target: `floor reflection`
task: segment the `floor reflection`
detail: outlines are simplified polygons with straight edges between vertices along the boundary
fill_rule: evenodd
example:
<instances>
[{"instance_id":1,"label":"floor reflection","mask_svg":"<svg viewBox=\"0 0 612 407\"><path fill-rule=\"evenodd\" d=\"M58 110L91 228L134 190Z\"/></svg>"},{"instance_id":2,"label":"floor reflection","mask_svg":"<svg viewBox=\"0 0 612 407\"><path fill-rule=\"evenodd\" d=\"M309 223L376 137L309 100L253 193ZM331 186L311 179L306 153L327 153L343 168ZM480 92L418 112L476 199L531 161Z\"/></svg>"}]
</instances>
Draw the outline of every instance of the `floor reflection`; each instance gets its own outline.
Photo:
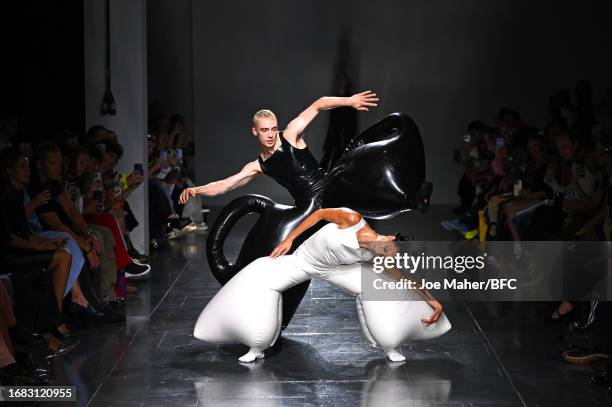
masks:
<instances>
[{"instance_id":1,"label":"floor reflection","mask_svg":"<svg viewBox=\"0 0 612 407\"><path fill-rule=\"evenodd\" d=\"M431 363L425 360L394 363L384 359L371 360L365 364L361 361L343 364L331 363L312 347L298 341L283 339L282 346L272 350L266 358L251 364L239 364L233 356L243 350L240 346L229 346L220 351L222 360L214 361L198 367L190 366L203 377L193 383L195 393L199 398L199 406L218 405L219 402L234 405L263 406L278 405L302 401L314 405L324 405L333 397L339 402L358 403L363 406L394 406L398 405L425 406L448 401L452 386L452 379L439 372L456 370L461 366L450 360L436 360Z\"/></svg>"}]
</instances>

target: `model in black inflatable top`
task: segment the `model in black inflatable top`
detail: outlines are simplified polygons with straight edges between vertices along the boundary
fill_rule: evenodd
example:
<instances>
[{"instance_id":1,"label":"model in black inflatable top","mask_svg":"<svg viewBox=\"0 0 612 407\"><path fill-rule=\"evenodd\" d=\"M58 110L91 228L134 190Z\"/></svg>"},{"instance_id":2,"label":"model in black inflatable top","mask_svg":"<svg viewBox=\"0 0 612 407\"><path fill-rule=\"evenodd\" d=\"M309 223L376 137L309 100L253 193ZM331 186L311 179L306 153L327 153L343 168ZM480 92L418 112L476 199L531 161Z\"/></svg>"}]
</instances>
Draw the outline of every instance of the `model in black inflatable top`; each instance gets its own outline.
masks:
<instances>
[{"instance_id":1,"label":"model in black inflatable top","mask_svg":"<svg viewBox=\"0 0 612 407\"><path fill-rule=\"evenodd\" d=\"M185 190L181 196L182 202L195 195L215 196L244 185L258 174L269 175L286 188L295 200L295 206L280 205L265 197L257 195L246 195L233 200L222 211L209 232L206 249L209 266L216 279L223 285L230 280L238 271L256 258L268 255L287 235L290 231L314 210L319 208L348 206L370 218L388 218L413 209L427 209L432 184L425 183L425 160L422 142L417 126L407 115L396 113L385 118L353 138L332 170L326 175L308 149L302 137L305 128L321 110L342 106L351 106L357 110L367 110L378 102L377 94L367 91L348 97L324 97L318 100L291 122L282 134L278 132L276 117L271 111L263 110L254 114L252 131L261 144L261 153L255 161L249 163L237 174L223 180ZM223 254L223 244L233 225L243 216L250 213L259 213L259 218L246 237L235 264L231 264ZM283 329L289 323L308 287L309 281L283 292ZM300 236L304 240L317 230L313 229L309 235Z\"/></svg>"}]
</instances>

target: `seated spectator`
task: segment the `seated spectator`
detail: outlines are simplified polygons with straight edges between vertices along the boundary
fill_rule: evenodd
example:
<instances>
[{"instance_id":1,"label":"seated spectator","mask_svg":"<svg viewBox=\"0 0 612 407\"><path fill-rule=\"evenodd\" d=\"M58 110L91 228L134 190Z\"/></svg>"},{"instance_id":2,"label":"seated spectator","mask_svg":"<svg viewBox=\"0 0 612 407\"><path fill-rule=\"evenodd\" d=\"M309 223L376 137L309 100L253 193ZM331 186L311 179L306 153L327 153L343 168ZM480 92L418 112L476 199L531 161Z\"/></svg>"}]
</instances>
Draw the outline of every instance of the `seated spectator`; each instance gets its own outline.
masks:
<instances>
[{"instance_id":1,"label":"seated spectator","mask_svg":"<svg viewBox=\"0 0 612 407\"><path fill-rule=\"evenodd\" d=\"M20 320L27 321L29 327L47 333L50 346L55 345L55 350L61 349L62 343L57 339L65 339L69 332L62 316L63 300L73 257L63 248L66 242L61 238L49 239L33 235L28 228L23 203L23 190L20 183L13 183L17 179L26 181L29 165L27 158L22 154L9 150L4 153L2 159L3 188L1 202L3 210L0 216L0 258L3 263L13 274L16 293L16 312L21 314ZM20 280L27 274L39 272L46 270L50 278L42 277L46 289L40 312L29 306L40 302L40 300L30 287L24 287Z\"/></svg>"},{"instance_id":2,"label":"seated spectator","mask_svg":"<svg viewBox=\"0 0 612 407\"><path fill-rule=\"evenodd\" d=\"M544 182L544 178L547 166L543 156L544 140L542 136L536 135L530 137L527 143L527 148L529 156L525 167L519 176L522 188L518 192L516 199L511 201L504 205L503 210L506 220L506 225L513 241L520 241L520 235L515 222L519 221L517 213L521 211L521 219L527 216L533 212L528 211L529 208L535 208L541 202L545 200L550 193L550 189Z\"/></svg>"},{"instance_id":3,"label":"seated spectator","mask_svg":"<svg viewBox=\"0 0 612 407\"><path fill-rule=\"evenodd\" d=\"M129 240L129 229L133 229L138 223L133 216L126 199L132 192L142 184L144 177L133 172L121 180L119 176L114 169L123 153L122 146L108 141L101 143L104 147L101 162L96 166L102 180L101 184L92 184L89 190L85 191L84 198L85 205L84 216L88 222L108 228L112 231L115 242L115 256L118 270L123 270L127 278L147 276L151 268L138 260L141 255L132 248L132 252L138 255L134 260L128 252L127 240ZM101 201L94 199L95 190L103 192ZM96 204L91 204L92 200ZM96 164L91 162L92 166Z\"/></svg>"},{"instance_id":4,"label":"seated spectator","mask_svg":"<svg viewBox=\"0 0 612 407\"><path fill-rule=\"evenodd\" d=\"M168 237L176 237L176 233L172 232L168 233L168 224L175 221L177 226L182 227L189 223L182 224L180 217L174 210L171 192L177 179L179 174L172 169L176 163L172 157L168 158L166 154L164 160L160 159L160 151L158 148L158 138L151 133L148 138L149 166L148 164L149 178L149 223L151 242L151 247L156 247L159 242L163 241Z\"/></svg>"},{"instance_id":5,"label":"seated spectator","mask_svg":"<svg viewBox=\"0 0 612 407\"><path fill-rule=\"evenodd\" d=\"M478 176L480 153L479 147L486 125L486 124L480 121L474 121L469 124L460 151L462 164L464 168L462 176L458 184L457 192L460 199L460 205L453 211L459 215L466 213L473 203L476 197L476 190L475 186Z\"/></svg>"},{"instance_id":6,"label":"seated spectator","mask_svg":"<svg viewBox=\"0 0 612 407\"><path fill-rule=\"evenodd\" d=\"M36 163L37 171L28 184L28 192L35 196L46 190L50 192L50 199L47 203L36 208L36 212L44 229L67 233L72 237L88 260L90 270L96 270L100 263L100 255L108 257L107 252L113 249L102 245L101 240L96 237L83 218L77 207L70 199L68 192L61 185L61 155L58 147L51 143L43 143L38 146L36 154ZM79 280L85 296L73 298L68 304L70 312L82 317L99 318L103 317L104 304L98 296L88 273L81 273Z\"/></svg>"},{"instance_id":7,"label":"seated spectator","mask_svg":"<svg viewBox=\"0 0 612 407\"><path fill-rule=\"evenodd\" d=\"M96 275L95 285L99 290L99 296L104 303L108 305L125 298L125 285L119 275L119 271L124 272L129 276L135 275L140 272L141 276L147 273L150 268L144 265L136 264L128 254L117 219L111 212L105 211L104 185L100 171L100 165L105 159L105 155L100 152L97 147L80 147L72 152L67 177L66 188L69 192L70 198L81 211L89 226L109 250L104 251L100 256L101 272ZM100 143L106 147L110 150L110 141ZM96 179L94 183L94 174L98 174ZM96 157L95 161L92 156Z\"/></svg>"}]
</instances>

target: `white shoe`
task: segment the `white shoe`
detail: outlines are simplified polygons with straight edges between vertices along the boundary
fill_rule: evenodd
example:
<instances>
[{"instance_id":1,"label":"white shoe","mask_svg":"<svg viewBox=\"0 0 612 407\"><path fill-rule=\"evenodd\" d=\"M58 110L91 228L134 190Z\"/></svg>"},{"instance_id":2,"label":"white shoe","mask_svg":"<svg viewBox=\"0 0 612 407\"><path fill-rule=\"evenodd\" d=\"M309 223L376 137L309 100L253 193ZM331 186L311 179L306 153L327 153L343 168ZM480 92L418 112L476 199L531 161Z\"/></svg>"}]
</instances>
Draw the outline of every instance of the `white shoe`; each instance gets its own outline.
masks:
<instances>
[{"instance_id":1,"label":"white shoe","mask_svg":"<svg viewBox=\"0 0 612 407\"><path fill-rule=\"evenodd\" d=\"M265 358L264 357L264 352L260 350L253 348L251 348L248 353L247 353L239 358L239 361L245 363L249 363L253 362L257 359Z\"/></svg>"},{"instance_id":2,"label":"white shoe","mask_svg":"<svg viewBox=\"0 0 612 407\"><path fill-rule=\"evenodd\" d=\"M393 362L401 362L405 361L405 357L400 353L398 349L393 349L386 351L387 355L386 355L389 360Z\"/></svg>"},{"instance_id":3,"label":"white shoe","mask_svg":"<svg viewBox=\"0 0 612 407\"><path fill-rule=\"evenodd\" d=\"M149 274L151 267L150 265L142 263L136 259L132 259L132 264L130 264L124 268L125 278L140 278Z\"/></svg>"}]
</instances>

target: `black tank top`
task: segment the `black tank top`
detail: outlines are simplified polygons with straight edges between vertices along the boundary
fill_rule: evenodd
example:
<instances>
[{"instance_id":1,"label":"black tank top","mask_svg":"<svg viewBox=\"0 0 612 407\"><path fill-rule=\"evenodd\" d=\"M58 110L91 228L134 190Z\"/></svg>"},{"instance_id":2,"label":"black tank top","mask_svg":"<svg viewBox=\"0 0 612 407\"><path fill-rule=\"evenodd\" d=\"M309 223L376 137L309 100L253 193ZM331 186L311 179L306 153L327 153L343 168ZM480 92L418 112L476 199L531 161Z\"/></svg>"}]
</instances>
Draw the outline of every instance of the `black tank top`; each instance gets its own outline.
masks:
<instances>
[{"instance_id":1,"label":"black tank top","mask_svg":"<svg viewBox=\"0 0 612 407\"><path fill-rule=\"evenodd\" d=\"M321 192L325 186L325 173L317 161L307 147L303 149L296 148L287 141L282 134L278 134L281 140L281 146L265 161L258 154L258 160L263 173L271 177L288 190L291 195L294 199L297 206L304 204Z\"/></svg>"}]
</instances>

